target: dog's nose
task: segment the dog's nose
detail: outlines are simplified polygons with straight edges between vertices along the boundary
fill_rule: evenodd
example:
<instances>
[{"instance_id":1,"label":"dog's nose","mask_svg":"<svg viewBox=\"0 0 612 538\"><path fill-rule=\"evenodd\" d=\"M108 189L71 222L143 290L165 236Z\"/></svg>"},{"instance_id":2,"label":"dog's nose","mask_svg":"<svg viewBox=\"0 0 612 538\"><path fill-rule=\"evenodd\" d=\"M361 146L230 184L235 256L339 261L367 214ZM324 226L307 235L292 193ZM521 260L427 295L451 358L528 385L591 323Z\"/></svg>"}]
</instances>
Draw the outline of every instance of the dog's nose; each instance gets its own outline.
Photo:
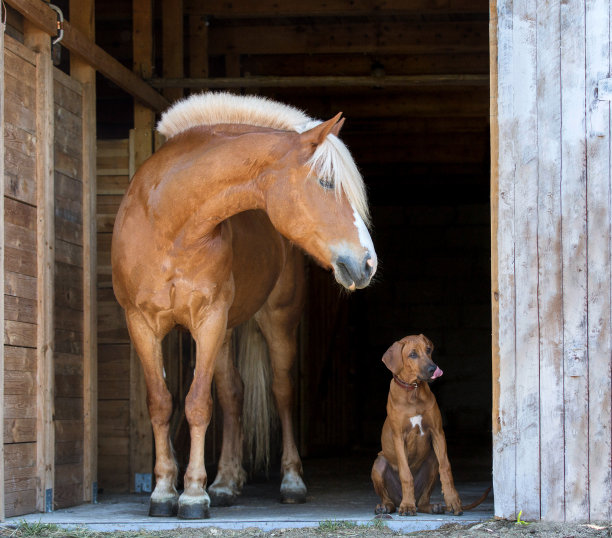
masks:
<instances>
[{"instance_id":1,"label":"dog's nose","mask_svg":"<svg viewBox=\"0 0 612 538\"><path fill-rule=\"evenodd\" d=\"M428 368L428 370L427 370L430 377L434 374L437 368L438 367L434 364L431 364Z\"/></svg>"}]
</instances>

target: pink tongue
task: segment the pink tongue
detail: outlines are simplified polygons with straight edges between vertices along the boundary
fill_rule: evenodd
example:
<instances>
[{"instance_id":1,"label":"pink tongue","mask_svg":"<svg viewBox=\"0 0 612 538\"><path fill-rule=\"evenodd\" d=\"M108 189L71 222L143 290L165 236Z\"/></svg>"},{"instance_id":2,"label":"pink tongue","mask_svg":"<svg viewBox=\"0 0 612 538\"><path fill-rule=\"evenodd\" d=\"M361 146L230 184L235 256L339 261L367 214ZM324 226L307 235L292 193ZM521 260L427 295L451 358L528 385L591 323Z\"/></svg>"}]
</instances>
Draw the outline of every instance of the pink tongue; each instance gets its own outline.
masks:
<instances>
[{"instance_id":1,"label":"pink tongue","mask_svg":"<svg viewBox=\"0 0 612 538\"><path fill-rule=\"evenodd\" d=\"M443 375L443 372L438 366L435 371L431 377L431 379L435 379Z\"/></svg>"}]
</instances>

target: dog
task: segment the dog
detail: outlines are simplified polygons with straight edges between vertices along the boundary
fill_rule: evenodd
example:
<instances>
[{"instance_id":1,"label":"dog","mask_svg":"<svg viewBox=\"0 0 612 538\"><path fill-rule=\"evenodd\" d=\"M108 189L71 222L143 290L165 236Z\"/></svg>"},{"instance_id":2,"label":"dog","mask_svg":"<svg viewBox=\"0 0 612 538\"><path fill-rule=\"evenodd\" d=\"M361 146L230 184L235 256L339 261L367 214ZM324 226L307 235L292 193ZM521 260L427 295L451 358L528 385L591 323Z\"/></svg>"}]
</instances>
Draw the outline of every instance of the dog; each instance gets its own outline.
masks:
<instances>
[{"instance_id":1,"label":"dog","mask_svg":"<svg viewBox=\"0 0 612 538\"><path fill-rule=\"evenodd\" d=\"M382 449L374 463L371 475L375 490L382 502L375 509L375 514L386 514L395 512L397 506L399 516L416 515L416 511L428 513L443 513L450 510L455 515L461 515L464 509L473 508L483 501L489 490L476 502L464 507L455 488L443 430L441 414L435 398L429 387L429 383L442 375L442 371L432 360L433 344L428 338L421 334L404 337L393 344L383 356L382 361L393 374L387 404L387 416L383 426L381 439ZM445 505L431 505L430 500L431 493L439 474Z\"/></svg>"}]
</instances>

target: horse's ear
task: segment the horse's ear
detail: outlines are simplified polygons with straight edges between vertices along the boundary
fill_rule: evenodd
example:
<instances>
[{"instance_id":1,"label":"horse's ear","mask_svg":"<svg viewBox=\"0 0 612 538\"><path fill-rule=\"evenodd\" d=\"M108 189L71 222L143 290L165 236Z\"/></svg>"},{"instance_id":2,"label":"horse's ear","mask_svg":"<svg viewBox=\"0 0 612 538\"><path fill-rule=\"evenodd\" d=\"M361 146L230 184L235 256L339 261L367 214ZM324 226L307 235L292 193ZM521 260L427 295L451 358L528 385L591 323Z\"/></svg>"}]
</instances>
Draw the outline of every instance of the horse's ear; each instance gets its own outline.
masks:
<instances>
[{"instance_id":1,"label":"horse's ear","mask_svg":"<svg viewBox=\"0 0 612 538\"><path fill-rule=\"evenodd\" d=\"M330 132L330 134L332 134L337 137L338 137L341 130L344 124L345 120L345 118L341 118L334 126Z\"/></svg>"},{"instance_id":2,"label":"horse's ear","mask_svg":"<svg viewBox=\"0 0 612 538\"><path fill-rule=\"evenodd\" d=\"M382 358L383 362L392 373L396 375L401 371L403 364L402 357L403 343L395 342L385 353Z\"/></svg>"},{"instance_id":3,"label":"horse's ear","mask_svg":"<svg viewBox=\"0 0 612 538\"><path fill-rule=\"evenodd\" d=\"M308 145L312 147L316 147L321 144L330 133L333 133L333 130L340 121L342 111L336 115L336 116L329 120L320 124L309 130L301 134L301 138L302 142L305 146Z\"/></svg>"}]
</instances>

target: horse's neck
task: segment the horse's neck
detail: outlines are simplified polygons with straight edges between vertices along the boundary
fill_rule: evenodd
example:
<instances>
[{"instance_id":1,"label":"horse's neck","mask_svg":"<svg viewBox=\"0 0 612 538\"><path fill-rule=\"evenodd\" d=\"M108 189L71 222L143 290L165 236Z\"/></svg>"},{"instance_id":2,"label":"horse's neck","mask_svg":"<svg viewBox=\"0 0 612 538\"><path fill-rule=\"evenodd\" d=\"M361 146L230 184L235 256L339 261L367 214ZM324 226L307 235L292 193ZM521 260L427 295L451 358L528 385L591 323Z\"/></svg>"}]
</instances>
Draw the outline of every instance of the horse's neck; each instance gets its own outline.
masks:
<instances>
[{"instance_id":1,"label":"horse's neck","mask_svg":"<svg viewBox=\"0 0 612 538\"><path fill-rule=\"evenodd\" d=\"M227 135L209 130L182 137L157 153L159 163L152 162L152 169L157 177L156 186L151 188L146 202L154 212L160 215L178 215L175 224L195 240L210 233L222 222L236 214L251 209L262 209L265 205L265 194L256 180L264 167L265 155L262 150L264 140L260 140L258 145L249 144L249 140L241 140L232 133Z\"/></svg>"}]
</instances>

